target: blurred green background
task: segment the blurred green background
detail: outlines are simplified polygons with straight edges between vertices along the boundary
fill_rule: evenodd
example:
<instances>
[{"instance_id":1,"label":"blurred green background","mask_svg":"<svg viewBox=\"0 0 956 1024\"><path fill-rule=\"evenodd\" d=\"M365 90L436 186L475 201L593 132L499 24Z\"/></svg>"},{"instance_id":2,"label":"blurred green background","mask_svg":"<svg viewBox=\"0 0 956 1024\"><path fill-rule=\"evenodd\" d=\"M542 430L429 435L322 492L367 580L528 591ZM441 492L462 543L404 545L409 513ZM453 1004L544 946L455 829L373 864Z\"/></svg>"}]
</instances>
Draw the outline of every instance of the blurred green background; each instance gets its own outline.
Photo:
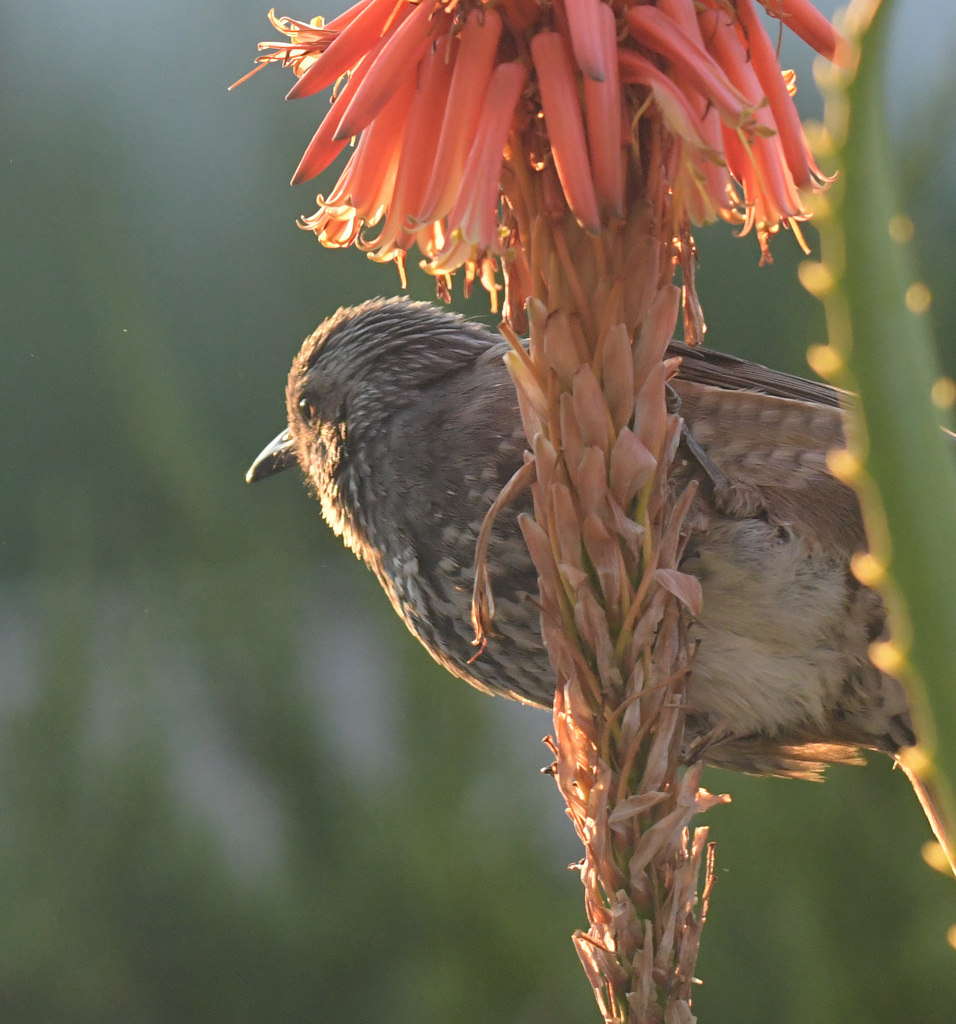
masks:
<instances>
[{"instance_id":1,"label":"blurred green background","mask_svg":"<svg viewBox=\"0 0 956 1024\"><path fill-rule=\"evenodd\" d=\"M282 105L289 74L270 68L231 95L224 88L249 68L257 40L275 35L252 0L177 0L159 5L61 0L0 11L0 445L0 1018L7 1024L161 1024L186 1021L579 1022L598 1018L568 937L583 921L578 878L566 868L580 853L544 764L548 715L487 698L444 675L404 632L372 578L336 543L293 473L250 489L242 473L283 422L284 374L302 338L336 306L398 289L395 273L352 253L326 253L292 221L312 209L314 188L285 185L320 115L321 101ZM923 866L918 850L929 833L905 779L879 758L866 769L834 769L824 787L710 773L706 784L735 798L707 816L717 845L717 883L698 968L700 1020L710 1023L951 1021L956 998L956 955L943 938L956 917L956 885ZM794 280L800 255L789 236L774 245L775 267L757 270L757 244L722 227L701 233L700 286L713 344L800 373L806 344L823 339L821 312ZM913 216L945 369L956 374L956 177L952 165L953 83L928 75L896 121L906 208ZM803 62L803 93L812 111L815 93ZM431 282L414 276L412 293L429 298ZM322 7L278 11L307 19Z\"/></svg>"}]
</instances>

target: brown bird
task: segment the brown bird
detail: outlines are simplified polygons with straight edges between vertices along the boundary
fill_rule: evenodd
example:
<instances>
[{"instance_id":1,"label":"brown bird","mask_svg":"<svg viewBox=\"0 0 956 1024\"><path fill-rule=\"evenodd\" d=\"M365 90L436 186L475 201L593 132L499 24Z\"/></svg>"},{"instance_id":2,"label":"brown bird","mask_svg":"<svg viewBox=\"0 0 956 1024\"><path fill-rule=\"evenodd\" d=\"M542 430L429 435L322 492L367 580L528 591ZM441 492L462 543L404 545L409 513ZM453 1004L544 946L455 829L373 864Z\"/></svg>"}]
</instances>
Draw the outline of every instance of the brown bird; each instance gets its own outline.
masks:
<instances>
[{"instance_id":1,"label":"brown bird","mask_svg":"<svg viewBox=\"0 0 956 1024\"><path fill-rule=\"evenodd\" d=\"M838 391L729 356L672 343L683 364L672 384L686 426L672 475L676 488L696 479L700 486L686 523L690 534L680 569L700 579L704 608L688 629L699 644L687 682L686 747L719 766L763 774L812 777L828 762L856 761L861 747L894 755L916 741L905 695L899 681L876 668L867 656L870 643L886 635L886 613L879 594L855 580L848 562L866 543L857 495L828 472L826 453L845 444ZM428 304L390 299L340 310L305 341L291 368L287 389L288 427L262 452L246 475L250 482L297 463L307 475L329 525L377 575L397 612L438 662L478 688L549 708L556 681L540 634L536 573L517 525L517 515L531 510L527 492L498 516L487 556L496 606L495 634L476 659L470 611L476 538L488 507L522 462L526 445L513 386L501 359L508 345L484 328Z\"/></svg>"}]
</instances>

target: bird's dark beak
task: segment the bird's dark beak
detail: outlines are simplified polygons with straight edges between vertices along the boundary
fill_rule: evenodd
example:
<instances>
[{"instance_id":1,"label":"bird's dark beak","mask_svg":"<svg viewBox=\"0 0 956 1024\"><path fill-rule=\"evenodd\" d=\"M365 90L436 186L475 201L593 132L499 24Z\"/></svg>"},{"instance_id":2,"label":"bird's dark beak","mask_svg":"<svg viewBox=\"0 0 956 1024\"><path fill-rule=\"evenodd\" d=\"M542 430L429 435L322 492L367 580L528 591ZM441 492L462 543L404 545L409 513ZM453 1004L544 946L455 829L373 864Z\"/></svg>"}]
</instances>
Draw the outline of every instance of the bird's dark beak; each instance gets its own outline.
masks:
<instances>
[{"instance_id":1,"label":"bird's dark beak","mask_svg":"<svg viewBox=\"0 0 956 1024\"><path fill-rule=\"evenodd\" d=\"M248 483L255 482L296 465L297 461L293 441L287 428L268 444L257 457L247 472L245 478Z\"/></svg>"}]
</instances>

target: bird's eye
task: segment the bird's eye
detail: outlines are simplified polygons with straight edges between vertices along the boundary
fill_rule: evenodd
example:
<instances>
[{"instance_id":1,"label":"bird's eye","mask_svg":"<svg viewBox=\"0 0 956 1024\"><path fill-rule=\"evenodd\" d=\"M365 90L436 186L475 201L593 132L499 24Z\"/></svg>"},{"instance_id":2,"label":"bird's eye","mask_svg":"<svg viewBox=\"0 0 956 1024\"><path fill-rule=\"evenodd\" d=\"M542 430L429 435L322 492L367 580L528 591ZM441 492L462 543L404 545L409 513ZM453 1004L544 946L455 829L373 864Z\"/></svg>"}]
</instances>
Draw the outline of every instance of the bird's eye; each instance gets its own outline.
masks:
<instances>
[{"instance_id":1,"label":"bird's eye","mask_svg":"<svg viewBox=\"0 0 956 1024\"><path fill-rule=\"evenodd\" d=\"M308 424L312 424L318 418L319 412L318 408L314 401L308 396L302 396L298 402L298 410L303 420Z\"/></svg>"}]
</instances>

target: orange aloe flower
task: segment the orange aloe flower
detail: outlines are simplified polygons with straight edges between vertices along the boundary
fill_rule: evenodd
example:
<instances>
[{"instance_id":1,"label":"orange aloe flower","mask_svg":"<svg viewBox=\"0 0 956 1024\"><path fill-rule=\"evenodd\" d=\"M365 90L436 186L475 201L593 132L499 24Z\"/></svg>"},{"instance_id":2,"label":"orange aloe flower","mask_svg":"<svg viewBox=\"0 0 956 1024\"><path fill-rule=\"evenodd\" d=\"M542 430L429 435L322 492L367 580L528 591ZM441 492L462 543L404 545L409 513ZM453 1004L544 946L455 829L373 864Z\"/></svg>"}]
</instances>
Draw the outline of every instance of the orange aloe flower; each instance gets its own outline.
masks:
<instances>
[{"instance_id":1,"label":"orange aloe flower","mask_svg":"<svg viewBox=\"0 0 956 1024\"><path fill-rule=\"evenodd\" d=\"M335 84L331 105L295 172L294 184L321 174L349 144L355 148L339 182L317 213L300 221L327 246L361 244L374 259L402 261L412 246L422 249L426 270L443 278L460 267L494 288L488 266L514 251L520 219L499 181L518 159L554 193L548 177L556 172L558 185L549 207L557 217L568 211L591 233L624 213L626 149L638 144L642 118L660 117L674 138L672 171L674 231L721 217L757 234L764 259L769 259L768 240L782 225L795 229L807 217L803 195L827 184L812 160L792 99L793 76L779 69L775 48L758 14L758 5L829 59L841 61L841 36L808 0L661 0L645 4L624 0L450 0L364 0L329 23L269 17L289 42L262 43L257 65L280 61L298 76L287 98L304 98ZM364 230L385 220L375 238Z\"/></svg>"},{"instance_id":2,"label":"orange aloe flower","mask_svg":"<svg viewBox=\"0 0 956 1024\"><path fill-rule=\"evenodd\" d=\"M505 142L511 127L514 111L529 73L523 65L513 62L500 64L494 69L484 100L475 136L465 165L457 198L447 218L448 225L452 225L449 241L426 266L430 273L442 274L450 272L469 259L476 249L488 253L501 252L502 234L498 210L498 190Z\"/></svg>"}]
</instances>

